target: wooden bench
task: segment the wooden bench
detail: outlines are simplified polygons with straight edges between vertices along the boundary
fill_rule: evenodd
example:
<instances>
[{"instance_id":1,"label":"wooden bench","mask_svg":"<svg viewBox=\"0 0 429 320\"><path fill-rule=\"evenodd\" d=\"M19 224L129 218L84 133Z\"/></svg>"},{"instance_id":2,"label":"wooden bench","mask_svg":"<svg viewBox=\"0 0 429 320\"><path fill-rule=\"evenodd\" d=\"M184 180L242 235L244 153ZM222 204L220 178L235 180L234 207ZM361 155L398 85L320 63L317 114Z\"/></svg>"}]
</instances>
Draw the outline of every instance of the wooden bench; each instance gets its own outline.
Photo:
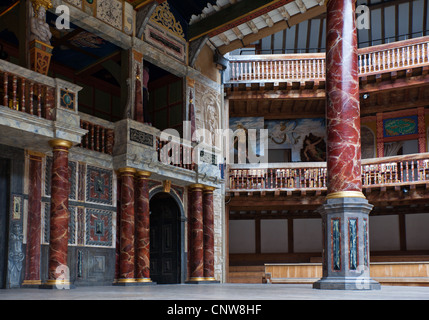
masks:
<instances>
[{"instance_id":1,"label":"wooden bench","mask_svg":"<svg viewBox=\"0 0 429 320\"><path fill-rule=\"evenodd\" d=\"M383 285L419 286L429 286L429 261L401 261L397 262L371 262L370 273L371 278ZM289 284L311 284L322 278L322 263L302 263L300 264L265 264L265 274L263 278L263 283L270 283L274 284L278 283Z\"/></svg>"}]
</instances>

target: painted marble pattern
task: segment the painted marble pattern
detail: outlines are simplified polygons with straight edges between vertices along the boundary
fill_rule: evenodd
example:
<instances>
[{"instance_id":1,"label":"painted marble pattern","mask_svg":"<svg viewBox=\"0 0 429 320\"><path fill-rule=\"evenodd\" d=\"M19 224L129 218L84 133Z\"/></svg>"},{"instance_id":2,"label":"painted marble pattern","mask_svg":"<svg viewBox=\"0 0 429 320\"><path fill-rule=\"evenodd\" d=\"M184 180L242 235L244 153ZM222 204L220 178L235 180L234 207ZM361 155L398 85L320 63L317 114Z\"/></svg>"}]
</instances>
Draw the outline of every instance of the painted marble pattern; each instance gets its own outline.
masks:
<instances>
[{"instance_id":1,"label":"painted marble pattern","mask_svg":"<svg viewBox=\"0 0 429 320\"><path fill-rule=\"evenodd\" d=\"M203 222L204 220L203 232L204 230L204 278L214 278L214 221L213 198L213 191L205 191L203 199L204 217Z\"/></svg>"},{"instance_id":2,"label":"painted marble pattern","mask_svg":"<svg viewBox=\"0 0 429 320\"><path fill-rule=\"evenodd\" d=\"M97 18L109 24L118 29L122 29L123 19L122 15L123 15L122 11L123 3L117 0L104 0L102 1L97 1Z\"/></svg>"},{"instance_id":3,"label":"painted marble pattern","mask_svg":"<svg viewBox=\"0 0 429 320\"><path fill-rule=\"evenodd\" d=\"M51 198L50 233L49 270L49 279L57 279L56 269L60 266L67 265L68 236L68 230L69 214L68 207L69 185L68 174L69 176L68 163L68 150L62 147L56 147L53 151L52 178L51 183Z\"/></svg>"},{"instance_id":4,"label":"painted marble pattern","mask_svg":"<svg viewBox=\"0 0 429 320\"><path fill-rule=\"evenodd\" d=\"M360 160L361 156L360 145L360 117L357 36L355 22L355 2L348 0L339 0L337 1L329 1L327 5L327 54L326 58L327 70L327 126L328 154L327 158L328 172L328 194L343 191L362 191Z\"/></svg>"},{"instance_id":5,"label":"painted marble pattern","mask_svg":"<svg viewBox=\"0 0 429 320\"><path fill-rule=\"evenodd\" d=\"M86 244L90 245L107 246L112 246L112 212L103 210L93 209L86 209L86 233Z\"/></svg>"},{"instance_id":6,"label":"painted marble pattern","mask_svg":"<svg viewBox=\"0 0 429 320\"><path fill-rule=\"evenodd\" d=\"M349 219L349 266L350 270L356 270L358 266L358 220L356 219Z\"/></svg>"},{"instance_id":7,"label":"painted marble pattern","mask_svg":"<svg viewBox=\"0 0 429 320\"><path fill-rule=\"evenodd\" d=\"M117 205L116 226L116 240L115 261L115 279L119 279L120 273L119 274L120 268L120 237L121 231L120 227L121 223L120 224L121 218L121 199L122 181L120 175L118 175L117 178Z\"/></svg>"},{"instance_id":8,"label":"painted marble pattern","mask_svg":"<svg viewBox=\"0 0 429 320\"><path fill-rule=\"evenodd\" d=\"M149 205L149 191L148 180L145 178L140 178L137 180L136 201L136 269L136 278L142 279L143 278L150 279L150 228Z\"/></svg>"},{"instance_id":9,"label":"painted marble pattern","mask_svg":"<svg viewBox=\"0 0 429 320\"><path fill-rule=\"evenodd\" d=\"M341 269L341 232L340 219L332 219L331 224L331 228L332 228L331 232L332 252L332 267L333 271L340 271Z\"/></svg>"},{"instance_id":10,"label":"painted marble pattern","mask_svg":"<svg viewBox=\"0 0 429 320\"><path fill-rule=\"evenodd\" d=\"M120 237L120 262L119 260L120 271L119 278L124 279L130 279L134 278L134 266L135 252L134 243L135 215L135 211L134 207L135 203L134 198L134 178L132 174L124 173L121 177L121 215L120 228L121 232Z\"/></svg>"},{"instance_id":11,"label":"painted marble pattern","mask_svg":"<svg viewBox=\"0 0 429 320\"><path fill-rule=\"evenodd\" d=\"M203 194L201 188L196 188L191 190L192 194L191 197L192 201L191 206L191 217L190 226L191 230L190 257L190 278L204 278L204 262L203 233Z\"/></svg>"},{"instance_id":12,"label":"painted marble pattern","mask_svg":"<svg viewBox=\"0 0 429 320\"><path fill-rule=\"evenodd\" d=\"M42 158L34 156L30 156L29 173L29 189L28 212L27 232L26 263L26 267L25 280L40 280L40 264L41 242L41 207L42 185Z\"/></svg>"}]
</instances>

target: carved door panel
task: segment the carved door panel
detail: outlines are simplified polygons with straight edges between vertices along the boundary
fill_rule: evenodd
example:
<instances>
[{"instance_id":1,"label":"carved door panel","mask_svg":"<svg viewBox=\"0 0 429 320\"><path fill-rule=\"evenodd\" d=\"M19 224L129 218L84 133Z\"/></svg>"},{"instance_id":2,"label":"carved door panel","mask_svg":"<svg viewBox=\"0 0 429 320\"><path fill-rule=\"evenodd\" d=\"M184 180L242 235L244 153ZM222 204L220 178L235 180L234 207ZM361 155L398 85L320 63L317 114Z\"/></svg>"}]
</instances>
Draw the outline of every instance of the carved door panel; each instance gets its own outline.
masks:
<instances>
[{"instance_id":1,"label":"carved door panel","mask_svg":"<svg viewBox=\"0 0 429 320\"><path fill-rule=\"evenodd\" d=\"M159 199L151 202L150 231L151 237L150 253L151 269L151 280L160 284L180 283L180 268L179 261L180 253L178 227L179 219L178 221L179 214L177 206L172 199L167 198L165 199Z\"/></svg>"},{"instance_id":2,"label":"carved door panel","mask_svg":"<svg viewBox=\"0 0 429 320\"><path fill-rule=\"evenodd\" d=\"M8 207L9 185L9 160L4 159L0 159L0 289L5 288L6 282L6 276L7 268L6 270L7 260L7 243L8 229L7 225L8 219Z\"/></svg>"}]
</instances>

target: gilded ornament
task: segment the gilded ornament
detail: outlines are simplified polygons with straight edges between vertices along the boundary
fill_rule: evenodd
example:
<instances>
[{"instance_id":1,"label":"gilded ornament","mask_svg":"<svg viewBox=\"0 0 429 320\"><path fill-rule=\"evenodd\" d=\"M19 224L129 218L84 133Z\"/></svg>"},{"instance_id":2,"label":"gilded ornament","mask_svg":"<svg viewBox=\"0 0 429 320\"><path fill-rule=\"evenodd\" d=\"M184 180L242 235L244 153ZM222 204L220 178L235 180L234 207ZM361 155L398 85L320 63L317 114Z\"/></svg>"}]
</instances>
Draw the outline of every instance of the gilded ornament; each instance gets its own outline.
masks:
<instances>
[{"instance_id":1,"label":"gilded ornament","mask_svg":"<svg viewBox=\"0 0 429 320\"><path fill-rule=\"evenodd\" d=\"M181 38L185 39L183 28L179 22L176 19L170 9L168 2L167 1L157 6L153 14L152 15L151 20L157 23L166 28L173 33Z\"/></svg>"},{"instance_id":2,"label":"gilded ornament","mask_svg":"<svg viewBox=\"0 0 429 320\"><path fill-rule=\"evenodd\" d=\"M46 11L47 10L53 7L51 0L31 0L33 6L34 12L34 17L38 17L40 7L44 7Z\"/></svg>"}]
</instances>

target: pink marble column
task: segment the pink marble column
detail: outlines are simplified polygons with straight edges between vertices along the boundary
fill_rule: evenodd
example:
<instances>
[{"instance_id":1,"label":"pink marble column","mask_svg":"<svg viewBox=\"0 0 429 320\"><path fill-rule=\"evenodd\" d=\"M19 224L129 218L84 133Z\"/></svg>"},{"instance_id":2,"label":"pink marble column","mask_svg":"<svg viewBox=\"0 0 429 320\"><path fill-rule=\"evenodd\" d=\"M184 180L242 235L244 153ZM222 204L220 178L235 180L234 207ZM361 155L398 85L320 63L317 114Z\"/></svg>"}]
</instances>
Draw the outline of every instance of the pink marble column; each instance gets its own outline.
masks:
<instances>
[{"instance_id":1,"label":"pink marble column","mask_svg":"<svg viewBox=\"0 0 429 320\"><path fill-rule=\"evenodd\" d=\"M136 175L136 226L135 233L136 267L135 271L136 281L142 283L147 282L151 282L150 275L150 228L149 205L149 192L148 179L152 173L139 170Z\"/></svg>"},{"instance_id":2,"label":"pink marble column","mask_svg":"<svg viewBox=\"0 0 429 320\"><path fill-rule=\"evenodd\" d=\"M130 168L124 168L119 170L121 177L121 208L120 231L119 275L118 283L135 283L135 249L134 245L135 240L134 236L135 228L135 211L134 204L135 206L134 185L134 175L137 170Z\"/></svg>"},{"instance_id":3,"label":"pink marble column","mask_svg":"<svg viewBox=\"0 0 429 320\"><path fill-rule=\"evenodd\" d=\"M42 155L29 152L29 188L27 228L26 264L25 277L23 284L25 286L41 285L40 268L41 240L41 200L42 192L41 194L42 185L41 181L42 173Z\"/></svg>"},{"instance_id":4,"label":"pink marble column","mask_svg":"<svg viewBox=\"0 0 429 320\"><path fill-rule=\"evenodd\" d=\"M327 156L328 178L328 198L358 197L363 198L361 176L360 112L357 37L355 22L355 0L329 0L327 4L326 73L327 109Z\"/></svg>"},{"instance_id":5,"label":"pink marble column","mask_svg":"<svg viewBox=\"0 0 429 320\"><path fill-rule=\"evenodd\" d=\"M53 149L53 156L51 186L50 236L48 271L48 280L45 285L69 285L69 277L67 264L68 244L68 229L69 217L68 202L70 185L69 184L68 151L71 147L73 143L63 140L58 139L50 141L50 145Z\"/></svg>"},{"instance_id":6,"label":"pink marble column","mask_svg":"<svg viewBox=\"0 0 429 320\"><path fill-rule=\"evenodd\" d=\"M214 272L214 224L213 191L216 189L212 187L204 187L203 196L203 227L204 241L203 245L204 249L204 277L206 281L215 281Z\"/></svg>"},{"instance_id":7,"label":"pink marble column","mask_svg":"<svg viewBox=\"0 0 429 320\"><path fill-rule=\"evenodd\" d=\"M190 265L190 274L189 281L204 281L204 267L203 228L203 185L199 184L195 184L190 186L191 198L191 213L189 226L190 230L190 257L189 261Z\"/></svg>"}]
</instances>

